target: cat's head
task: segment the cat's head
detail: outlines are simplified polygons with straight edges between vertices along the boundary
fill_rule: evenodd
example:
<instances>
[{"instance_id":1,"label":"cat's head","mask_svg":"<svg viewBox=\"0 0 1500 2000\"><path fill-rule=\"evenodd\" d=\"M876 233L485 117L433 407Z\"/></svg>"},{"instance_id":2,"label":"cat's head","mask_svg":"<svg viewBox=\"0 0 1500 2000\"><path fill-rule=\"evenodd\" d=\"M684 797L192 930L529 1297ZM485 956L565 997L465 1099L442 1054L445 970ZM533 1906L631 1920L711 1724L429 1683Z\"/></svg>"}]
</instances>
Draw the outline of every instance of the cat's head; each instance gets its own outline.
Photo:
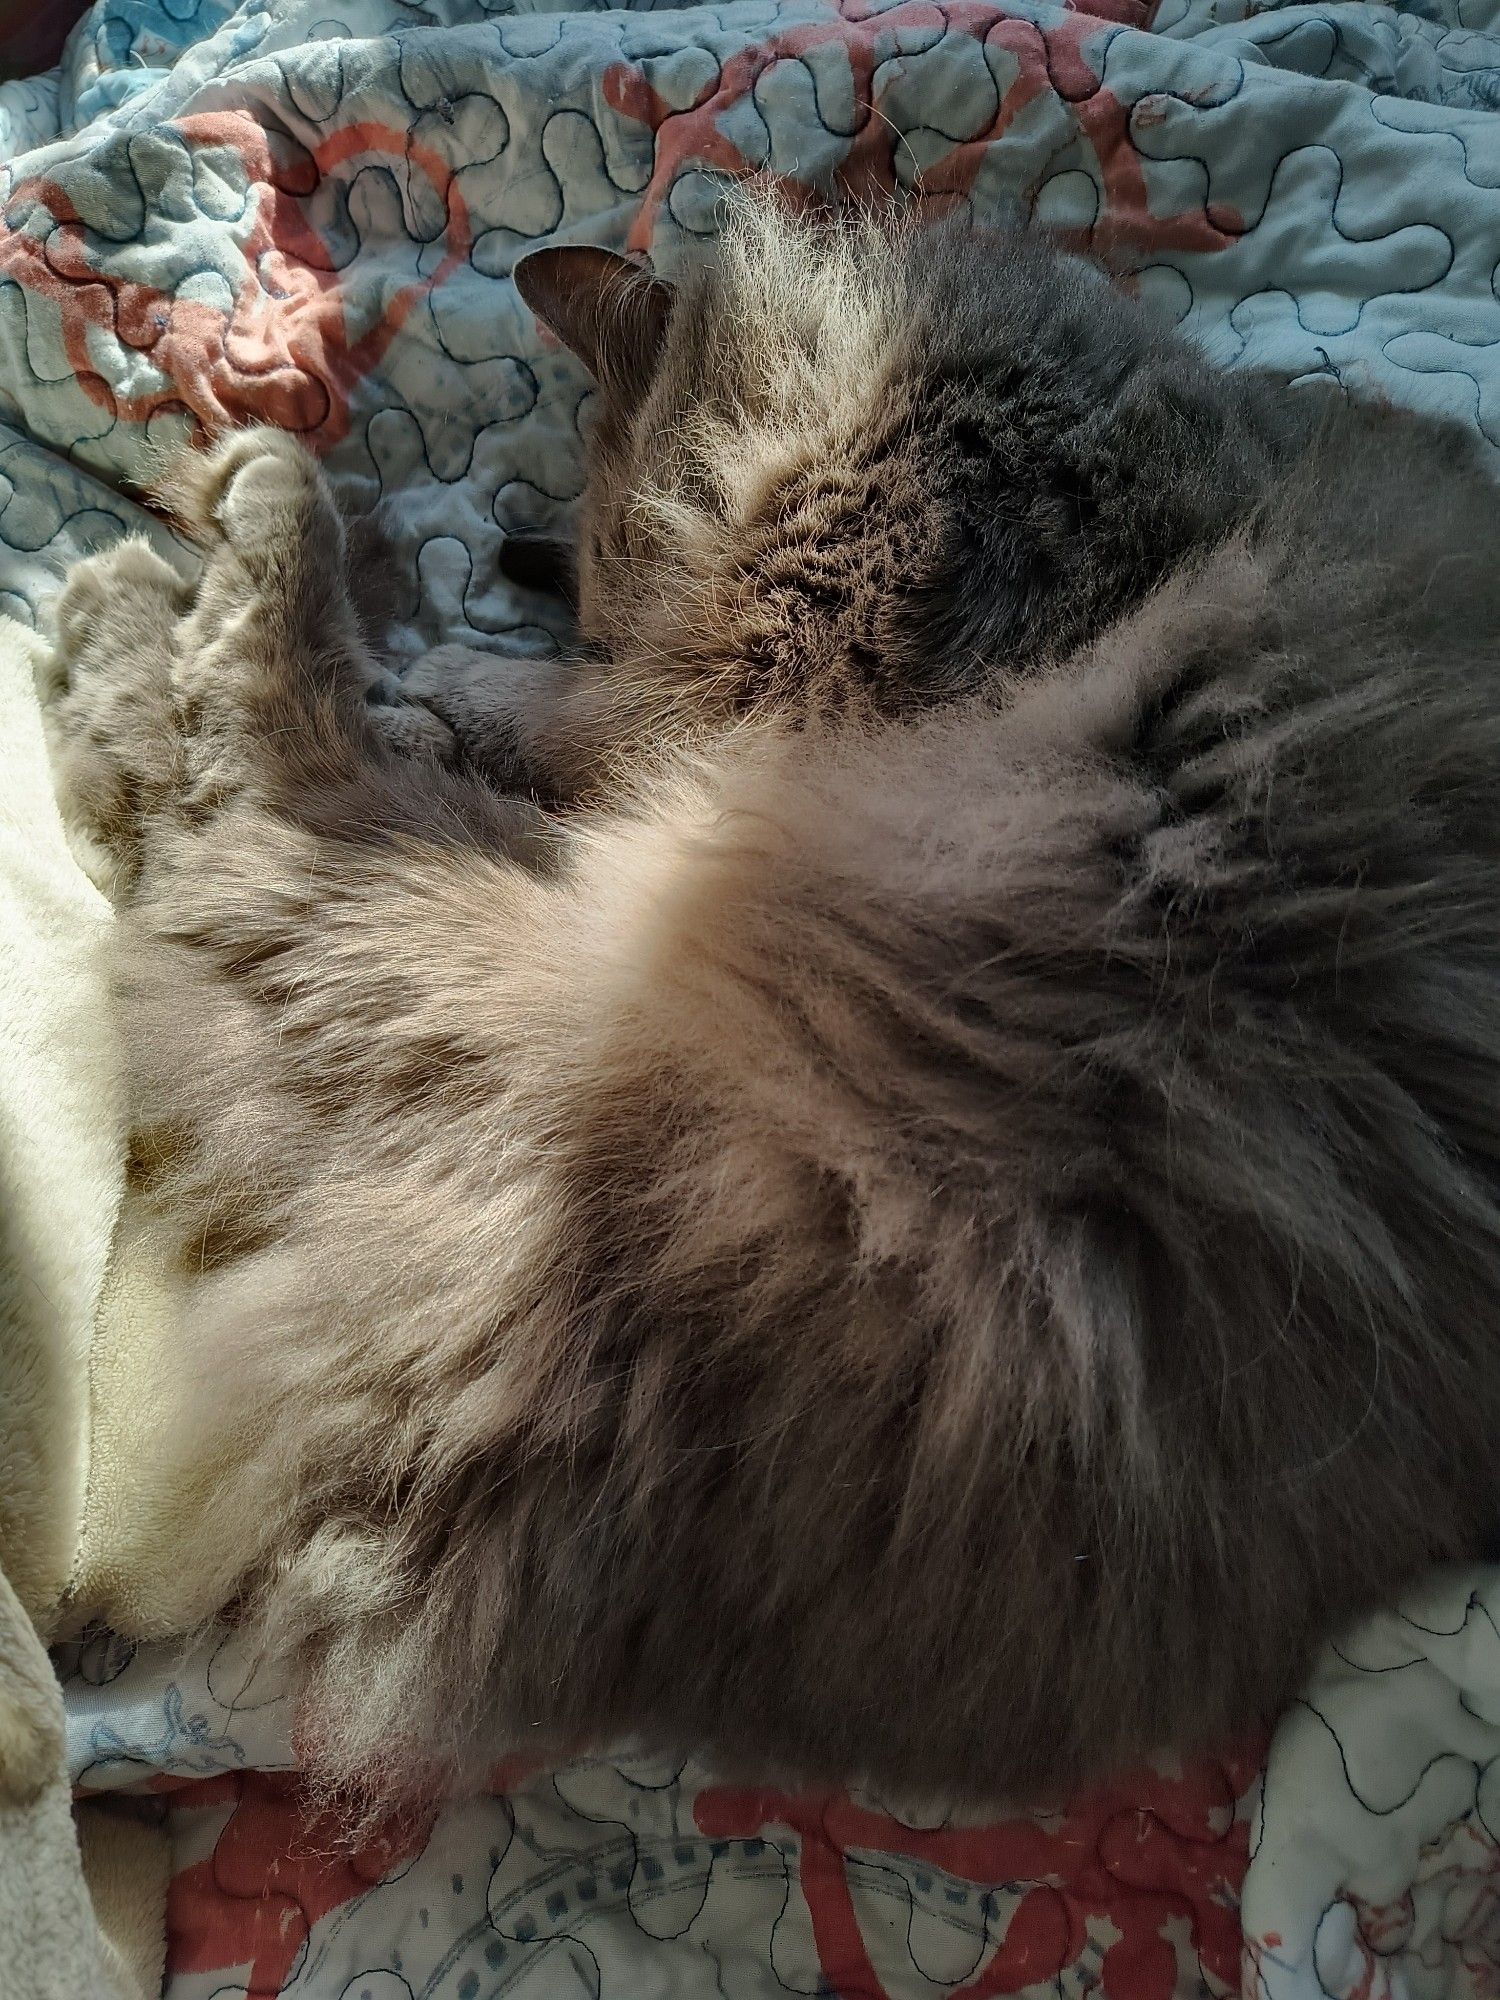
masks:
<instances>
[{"instance_id":1,"label":"cat's head","mask_svg":"<svg viewBox=\"0 0 1500 2000\"><path fill-rule=\"evenodd\" d=\"M1092 342L1115 294L1094 270L1015 236L884 219L798 215L773 198L737 198L713 254L675 285L604 249L562 245L531 253L514 273L523 298L591 372L599 388L575 558L578 612L586 641L628 670L630 658L724 691L730 706L786 697L835 708L853 696L896 710L962 691L998 665L1012 665L1047 565L1077 547L1077 510L1041 464L1008 464L1038 422L1055 438L1068 428L1050 384ZM1091 385L1081 377L1062 392L1087 409Z\"/></svg>"}]
</instances>

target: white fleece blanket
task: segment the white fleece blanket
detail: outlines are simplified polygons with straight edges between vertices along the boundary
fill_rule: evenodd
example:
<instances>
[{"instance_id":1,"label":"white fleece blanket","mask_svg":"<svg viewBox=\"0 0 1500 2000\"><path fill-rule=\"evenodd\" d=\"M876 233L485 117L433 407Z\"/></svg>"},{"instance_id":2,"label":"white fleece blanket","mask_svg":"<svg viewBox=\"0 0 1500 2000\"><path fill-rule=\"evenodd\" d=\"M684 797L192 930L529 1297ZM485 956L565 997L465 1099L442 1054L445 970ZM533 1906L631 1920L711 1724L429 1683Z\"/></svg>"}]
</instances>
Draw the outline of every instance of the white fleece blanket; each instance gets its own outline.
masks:
<instances>
[{"instance_id":1,"label":"white fleece blanket","mask_svg":"<svg viewBox=\"0 0 1500 2000\"><path fill-rule=\"evenodd\" d=\"M68 1581L78 1544L88 1467L89 1341L119 1193L119 1106L109 1022L100 1002L100 954L111 915L70 852L54 803L32 678L38 645L30 631L0 615L0 1293L0 1996L13 2000L135 2000L145 1989L97 1932L70 1810L62 1698L32 1619L46 1616Z\"/></svg>"},{"instance_id":2,"label":"white fleece blanket","mask_svg":"<svg viewBox=\"0 0 1500 2000\"><path fill-rule=\"evenodd\" d=\"M33 676L39 642L29 630L0 614L0 1036L0 1461L0 1566L33 1616L45 1616L69 1580L82 1526L88 1465L89 1343L121 1187L122 1113L111 1024L101 1000L101 957L112 916L70 850L54 801Z\"/></svg>"},{"instance_id":3,"label":"white fleece blanket","mask_svg":"<svg viewBox=\"0 0 1500 2000\"><path fill-rule=\"evenodd\" d=\"M0 1992L9 2000L145 2000L98 1930L82 1873L67 1785L62 1700L46 1654L15 1592L0 1575Z\"/></svg>"}]
</instances>

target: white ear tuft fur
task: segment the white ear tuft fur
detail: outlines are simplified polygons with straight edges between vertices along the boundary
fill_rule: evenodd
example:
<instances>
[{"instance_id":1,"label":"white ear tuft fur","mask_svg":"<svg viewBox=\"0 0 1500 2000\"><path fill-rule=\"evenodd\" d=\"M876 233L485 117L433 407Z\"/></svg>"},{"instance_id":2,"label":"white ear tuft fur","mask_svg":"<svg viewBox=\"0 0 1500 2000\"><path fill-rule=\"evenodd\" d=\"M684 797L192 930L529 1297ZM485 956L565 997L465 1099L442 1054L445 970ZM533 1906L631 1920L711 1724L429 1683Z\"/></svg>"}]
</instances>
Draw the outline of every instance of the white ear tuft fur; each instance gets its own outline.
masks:
<instances>
[{"instance_id":1,"label":"white ear tuft fur","mask_svg":"<svg viewBox=\"0 0 1500 2000\"><path fill-rule=\"evenodd\" d=\"M882 404L911 337L903 271L887 224L870 214L811 219L792 212L784 201L739 189L727 199L720 268L720 311L733 333L733 351L725 356L734 397L728 412L703 414L687 440L698 473L707 472L729 522L741 525L753 516L775 483L799 465L834 454Z\"/></svg>"}]
</instances>

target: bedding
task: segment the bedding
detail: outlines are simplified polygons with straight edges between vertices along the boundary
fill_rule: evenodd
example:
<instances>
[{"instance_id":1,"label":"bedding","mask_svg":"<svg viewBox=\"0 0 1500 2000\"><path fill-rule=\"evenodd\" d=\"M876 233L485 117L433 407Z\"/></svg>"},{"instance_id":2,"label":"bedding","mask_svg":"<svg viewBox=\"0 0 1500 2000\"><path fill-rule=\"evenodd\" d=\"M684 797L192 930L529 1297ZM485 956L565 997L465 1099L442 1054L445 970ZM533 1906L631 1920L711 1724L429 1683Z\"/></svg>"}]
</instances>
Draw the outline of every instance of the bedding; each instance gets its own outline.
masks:
<instances>
[{"instance_id":1,"label":"bedding","mask_svg":"<svg viewBox=\"0 0 1500 2000\"><path fill-rule=\"evenodd\" d=\"M297 1785L282 1691L226 1636L179 1657L98 1634L63 1651L70 1765L83 1795L147 1791L166 1805L175 1865L168 1900L169 2000L288 1994L304 2000L601 1996L603 2000L778 2000L789 1994L857 2000L979 2000L1010 1993L1036 2000L1195 2000L1242 1991L1246 2000L1495 2000L1500 1982L1500 1570L1440 1576L1326 1651L1300 1700L1272 1738L1182 1766L1169 1761L1086 1795L969 1825L914 1818L886 1802L717 1788L695 1772L613 1755L546 1772L516 1757L489 1774L484 1794L448 1808L430 1824L392 1826L352 1853Z\"/></svg>"},{"instance_id":2,"label":"bedding","mask_svg":"<svg viewBox=\"0 0 1500 2000\"><path fill-rule=\"evenodd\" d=\"M125 1122L111 1019L100 995L111 910L73 854L55 802L33 676L46 651L33 632L0 613L0 1015L0 1537L0 1568L28 1615L44 1624L70 1579L84 1516L91 1430L88 1381L92 1326L120 1196Z\"/></svg>"},{"instance_id":3,"label":"bedding","mask_svg":"<svg viewBox=\"0 0 1500 2000\"><path fill-rule=\"evenodd\" d=\"M137 1991L134 1963L109 1940L95 1920L79 1862L79 1834L71 1817L64 1753L63 1701L45 1652L21 1601L5 1578L0 1575L0 1992L29 2000L144 2000L144 1987Z\"/></svg>"},{"instance_id":4,"label":"bedding","mask_svg":"<svg viewBox=\"0 0 1500 2000\"><path fill-rule=\"evenodd\" d=\"M711 228L723 178L754 170L859 198L897 191L1074 233L1224 362L1277 367L1310 396L1353 388L1449 413L1500 450L1500 0L1269 5L1247 0L802 0L563 8L540 0L94 0L54 71L0 91L0 613L36 629L69 562L133 528L187 561L128 495L170 446L226 422L267 418L305 434L355 507L383 508L395 559L394 667L443 639L526 653L557 643L556 611L506 584L495 561L507 530L564 522L577 489L587 384L523 311L506 274L521 248L559 238L648 251L668 273ZM173 2000L284 1993L308 2000L814 1995L873 2000L1022 1993L1161 2000L1244 1989L1272 2000L1500 1994L1500 1576L1443 1577L1332 1651L1275 1738L976 1826L916 1825L890 1802L731 1791L615 1753L551 1773L511 1761L433 1823L392 1826L353 1852L298 1785L281 1696L222 1638L188 1652L88 1632L61 1653L74 1781L171 1844L167 1989ZM107 1284L93 1359L88 1490L70 1600L142 1635L170 1629L171 1587L192 1539L160 1533L138 1435L171 1321L147 1255L128 1241Z\"/></svg>"}]
</instances>

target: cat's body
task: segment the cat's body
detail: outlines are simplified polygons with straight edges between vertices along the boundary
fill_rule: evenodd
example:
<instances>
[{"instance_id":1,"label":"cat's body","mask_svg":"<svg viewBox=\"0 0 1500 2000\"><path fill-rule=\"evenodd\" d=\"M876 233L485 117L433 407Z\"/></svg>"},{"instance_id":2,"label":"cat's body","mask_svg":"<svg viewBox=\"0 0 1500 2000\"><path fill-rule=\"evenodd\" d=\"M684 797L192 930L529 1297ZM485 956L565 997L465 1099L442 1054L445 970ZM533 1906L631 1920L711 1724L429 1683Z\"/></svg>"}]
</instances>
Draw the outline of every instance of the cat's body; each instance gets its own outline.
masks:
<instances>
[{"instance_id":1,"label":"cat's body","mask_svg":"<svg viewBox=\"0 0 1500 2000\"><path fill-rule=\"evenodd\" d=\"M966 279L951 240L827 234L760 218L685 309L620 270L539 264L526 284L605 382L579 572L586 653L558 673L445 658L417 678L461 738L456 762L393 749L364 697L372 670L328 546L339 525L312 462L271 433L229 440L194 476L207 568L193 607L139 547L81 570L62 609L57 720L72 799L128 861L123 1002L154 1191L198 1261L188 1335L206 1359L174 1444L219 1474L198 1528L196 1611L237 1594L303 1665L306 1742L325 1770L393 1791L487 1746L634 1735L766 1770L992 1796L1111 1767L1163 1740L1192 1745L1273 1714L1325 1633L1435 1562L1474 1554L1494 1513L1487 1455L1500 1410L1500 777L1500 539L1491 487L1455 432L1353 406L1312 427L1264 383L1222 380L1090 276L994 243ZM553 817L485 781L482 765L581 805Z\"/></svg>"}]
</instances>

